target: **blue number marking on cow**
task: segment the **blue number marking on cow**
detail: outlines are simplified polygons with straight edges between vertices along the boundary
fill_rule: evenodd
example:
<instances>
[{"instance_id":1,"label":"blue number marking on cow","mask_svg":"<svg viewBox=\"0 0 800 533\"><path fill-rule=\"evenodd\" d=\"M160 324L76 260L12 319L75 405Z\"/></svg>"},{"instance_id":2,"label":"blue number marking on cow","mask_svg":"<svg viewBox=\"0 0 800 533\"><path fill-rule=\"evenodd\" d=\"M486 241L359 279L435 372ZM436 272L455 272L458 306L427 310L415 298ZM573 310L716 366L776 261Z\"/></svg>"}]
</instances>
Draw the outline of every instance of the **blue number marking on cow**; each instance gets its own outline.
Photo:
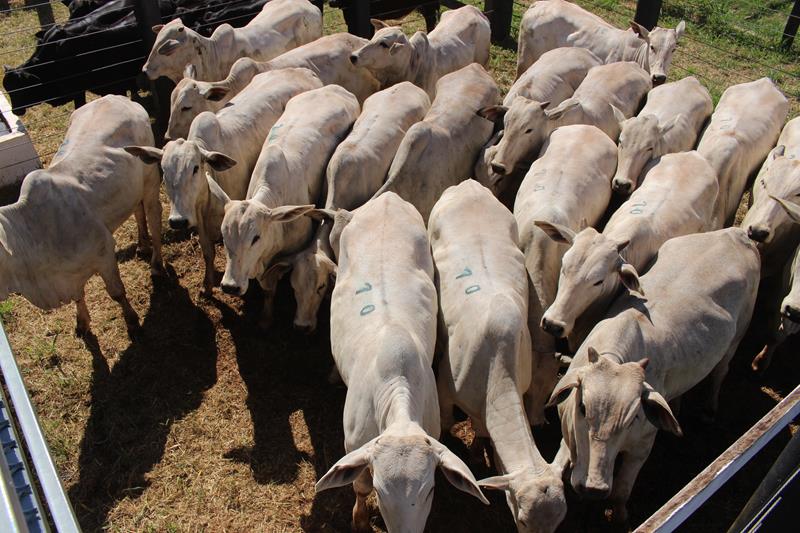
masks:
<instances>
[{"instance_id":1,"label":"blue number marking on cow","mask_svg":"<svg viewBox=\"0 0 800 533\"><path fill-rule=\"evenodd\" d=\"M361 308L360 313L361 317L369 314L375 310L375 306L371 304L369 304Z\"/></svg>"},{"instance_id":2,"label":"blue number marking on cow","mask_svg":"<svg viewBox=\"0 0 800 533\"><path fill-rule=\"evenodd\" d=\"M471 285L465 289L465 293L468 295L472 294L480 290L480 286L478 285Z\"/></svg>"},{"instance_id":3,"label":"blue number marking on cow","mask_svg":"<svg viewBox=\"0 0 800 533\"><path fill-rule=\"evenodd\" d=\"M470 268L469 267L465 267L465 268L457 277L456 275L456 279L461 279L461 278L470 276L473 274Z\"/></svg>"},{"instance_id":4,"label":"blue number marking on cow","mask_svg":"<svg viewBox=\"0 0 800 533\"><path fill-rule=\"evenodd\" d=\"M647 206L647 202L645 201L642 201L632 204L634 207L630 211L631 214L636 214L636 215L644 213L643 207Z\"/></svg>"},{"instance_id":5,"label":"blue number marking on cow","mask_svg":"<svg viewBox=\"0 0 800 533\"><path fill-rule=\"evenodd\" d=\"M535 184L533 188L534 191L541 191L545 189L545 186L541 184Z\"/></svg>"},{"instance_id":6,"label":"blue number marking on cow","mask_svg":"<svg viewBox=\"0 0 800 533\"><path fill-rule=\"evenodd\" d=\"M364 292L368 292L372 290L372 286L369 282L365 282L365 286L360 288L356 290L355 294L360 294Z\"/></svg>"},{"instance_id":7,"label":"blue number marking on cow","mask_svg":"<svg viewBox=\"0 0 800 533\"><path fill-rule=\"evenodd\" d=\"M282 125L284 124L276 124L271 128L269 136L268 141L271 141L275 139L278 135L278 134L277 130L284 126Z\"/></svg>"}]
</instances>

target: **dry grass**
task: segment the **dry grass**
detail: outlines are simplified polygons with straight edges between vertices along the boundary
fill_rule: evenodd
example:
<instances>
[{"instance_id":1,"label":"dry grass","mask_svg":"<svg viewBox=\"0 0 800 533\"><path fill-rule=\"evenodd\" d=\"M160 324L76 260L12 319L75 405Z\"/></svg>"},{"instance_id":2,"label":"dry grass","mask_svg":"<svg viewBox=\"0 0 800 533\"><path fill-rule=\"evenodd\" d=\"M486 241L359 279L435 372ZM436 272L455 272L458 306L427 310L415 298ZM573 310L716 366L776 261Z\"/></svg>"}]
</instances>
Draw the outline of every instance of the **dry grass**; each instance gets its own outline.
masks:
<instances>
[{"instance_id":1,"label":"dry grass","mask_svg":"<svg viewBox=\"0 0 800 533\"><path fill-rule=\"evenodd\" d=\"M299 336L290 329L294 303L288 286L281 284L275 328L261 333L248 317L257 297L243 301L217 293L217 300L201 299L202 271L197 240L166 232L165 256L171 275L152 281L146 262L133 256L135 228L132 219L116 233L121 273L133 305L143 320L143 334L133 342L127 338L119 309L106 294L97 276L86 287L95 336L86 342L73 337L74 307L44 313L17 297L0 305L0 312L59 469L83 528L87 531L347 531L353 498L348 488L314 496L313 483L343 454L341 420L345 389L326 383L331 361L325 311L315 336ZM714 427L684 422L687 435L682 440L661 434L640 478L630 507L634 524L647 517L800 381L789 357L797 345L789 345L777 359L765 383L752 382L743 365L758 347L759 335L746 342L723 390L722 411ZM503 496L493 493L489 509L455 491L440 476L428 529L433 532L514 531ZM687 526L690 531L724 531L787 440L784 434ZM57 146L65 108L38 107L25 117L35 138L54 132L53 139L35 142L41 154ZM495 46L491 70L506 88L511 81L515 54ZM446 443L465 460L471 434L467 423ZM555 422L536 435L546 454L554 453L559 431ZM2 28L31 26L34 15L20 12L0 22ZM339 12L325 13L329 30L341 23ZM477 476L489 474L485 466L473 465ZM3 37L3 48L19 48L8 40ZM374 511L375 528L383 525Z\"/></svg>"}]
</instances>

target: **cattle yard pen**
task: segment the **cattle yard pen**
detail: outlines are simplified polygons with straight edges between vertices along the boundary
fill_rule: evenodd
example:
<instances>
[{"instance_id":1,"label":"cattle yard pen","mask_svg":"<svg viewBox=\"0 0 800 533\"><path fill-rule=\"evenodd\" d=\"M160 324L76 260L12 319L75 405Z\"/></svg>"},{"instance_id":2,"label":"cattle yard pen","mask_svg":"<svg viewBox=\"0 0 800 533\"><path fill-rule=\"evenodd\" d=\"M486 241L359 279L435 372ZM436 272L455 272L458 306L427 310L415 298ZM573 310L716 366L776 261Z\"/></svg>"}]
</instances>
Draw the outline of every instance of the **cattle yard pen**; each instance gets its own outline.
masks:
<instances>
[{"instance_id":1,"label":"cattle yard pen","mask_svg":"<svg viewBox=\"0 0 800 533\"><path fill-rule=\"evenodd\" d=\"M58 471L82 528L87 531L348 531L353 492L344 488L314 496L313 483L343 454L341 418L345 390L326 381L331 364L326 311L321 311L319 330L310 338L291 331L293 304L288 282L279 287L275 327L263 334L245 315L255 303L217 293L214 299L200 298L203 276L198 261L198 240L166 229L163 253L171 275L152 281L147 264L135 257L135 225L131 219L116 234L120 270L132 304L143 319L143 335L129 342L116 304L107 297L97 276L87 286L87 302L93 315L94 335L85 342L73 337L73 306L43 313L18 296L0 303L0 315ZM784 33L796 3L789 0L663 0L658 24L671 27L684 18L688 29L674 56L671 79L694 75L709 88L716 102L726 86L766 76L773 78L791 100L790 118L800 113L800 61L796 42L786 51ZM629 501L632 526L642 524L782 400L800 383L800 369L793 359L800 344L792 339L781 347L767 375L757 380L748 371L749 360L764 343L756 320L723 386L719 418L711 425L681 416L685 437L660 434ZM687 519L680 531L723 531L729 528L796 428L783 429L749 462ZM493 505L484 508L439 479L428 529L433 532L514 531L514 527L502 494L486 493ZM0 14L0 61L13 67L22 63L33 53L39 22L36 11L24 9L22 0L11 0L8 13ZM52 107L45 103L30 108L22 120L45 167L60 144L74 104ZM517 29L528 2L513 0L510 37L493 45L489 69L505 94L515 77ZM622 28L635 16L636 0L577 0L580 5ZM544 455L551 459L556 447L557 420L551 417L551 424L535 433ZM464 459L473 433L466 422L445 443ZM348 30L341 11L324 5L325 34ZM425 18L416 11L402 21L407 32L425 28ZM69 13L62 3L50 2L56 23L66 20ZM578 517L568 516L564 531L571 529ZM608 525L596 523L589 530L605 531ZM490 474L479 466L474 471L479 478ZM217 268L225 261L218 249ZM486 6L489 12L502 2ZM483 1L468 0L482 8Z\"/></svg>"}]
</instances>

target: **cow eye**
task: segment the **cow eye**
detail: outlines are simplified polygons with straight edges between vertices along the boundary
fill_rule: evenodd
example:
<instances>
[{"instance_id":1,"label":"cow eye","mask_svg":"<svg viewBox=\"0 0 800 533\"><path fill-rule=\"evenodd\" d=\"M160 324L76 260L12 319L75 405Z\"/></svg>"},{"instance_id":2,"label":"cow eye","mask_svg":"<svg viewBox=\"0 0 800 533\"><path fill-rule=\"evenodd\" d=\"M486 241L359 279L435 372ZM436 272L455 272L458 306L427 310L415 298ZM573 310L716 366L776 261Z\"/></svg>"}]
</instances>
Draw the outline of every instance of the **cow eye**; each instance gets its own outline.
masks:
<instances>
[{"instance_id":1,"label":"cow eye","mask_svg":"<svg viewBox=\"0 0 800 533\"><path fill-rule=\"evenodd\" d=\"M197 173L199 170L199 166L194 166L193 170L193 174L197 174Z\"/></svg>"},{"instance_id":2,"label":"cow eye","mask_svg":"<svg viewBox=\"0 0 800 533\"><path fill-rule=\"evenodd\" d=\"M321 294L321 292L325 289L325 285L324 284L317 287L316 292L317 294Z\"/></svg>"},{"instance_id":3,"label":"cow eye","mask_svg":"<svg viewBox=\"0 0 800 533\"><path fill-rule=\"evenodd\" d=\"M526 134L530 134L532 132L532 128L527 129L524 133Z\"/></svg>"},{"instance_id":4,"label":"cow eye","mask_svg":"<svg viewBox=\"0 0 800 533\"><path fill-rule=\"evenodd\" d=\"M389 48L389 45L385 42L380 42L380 46L384 48Z\"/></svg>"},{"instance_id":5,"label":"cow eye","mask_svg":"<svg viewBox=\"0 0 800 533\"><path fill-rule=\"evenodd\" d=\"M252 240L251 242L251 246L255 245L260 239L260 235L255 235Z\"/></svg>"},{"instance_id":6,"label":"cow eye","mask_svg":"<svg viewBox=\"0 0 800 533\"><path fill-rule=\"evenodd\" d=\"M192 106L185 106L181 108L181 111L188 111L192 109Z\"/></svg>"},{"instance_id":7,"label":"cow eye","mask_svg":"<svg viewBox=\"0 0 800 533\"><path fill-rule=\"evenodd\" d=\"M598 281L593 284L593 286L600 286L603 282L604 280L602 279Z\"/></svg>"},{"instance_id":8,"label":"cow eye","mask_svg":"<svg viewBox=\"0 0 800 533\"><path fill-rule=\"evenodd\" d=\"M654 52L655 50L654 46L651 45L650 48L650 50Z\"/></svg>"}]
</instances>

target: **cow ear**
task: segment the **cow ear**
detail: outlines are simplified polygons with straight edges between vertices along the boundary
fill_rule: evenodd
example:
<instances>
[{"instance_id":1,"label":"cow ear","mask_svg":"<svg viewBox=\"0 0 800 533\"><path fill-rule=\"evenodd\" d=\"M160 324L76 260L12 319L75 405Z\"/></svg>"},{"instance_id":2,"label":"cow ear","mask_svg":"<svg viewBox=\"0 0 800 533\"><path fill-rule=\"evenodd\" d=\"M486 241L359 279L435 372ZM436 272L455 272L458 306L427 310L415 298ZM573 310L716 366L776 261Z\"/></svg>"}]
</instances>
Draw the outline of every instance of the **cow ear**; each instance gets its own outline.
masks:
<instances>
[{"instance_id":1,"label":"cow ear","mask_svg":"<svg viewBox=\"0 0 800 533\"><path fill-rule=\"evenodd\" d=\"M568 398L572 391L580 386L580 379L575 372L570 372L568 371L559 381L553 391L546 406L547 408L561 403Z\"/></svg>"},{"instance_id":2,"label":"cow ear","mask_svg":"<svg viewBox=\"0 0 800 533\"><path fill-rule=\"evenodd\" d=\"M534 224L545 232L548 236L551 239L558 243L571 245L574 241L576 234L572 229L562 225L540 220L535 220Z\"/></svg>"},{"instance_id":3,"label":"cow ear","mask_svg":"<svg viewBox=\"0 0 800 533\"><path fill-rule=\"evenodd\" d=\"M649 42L649 32L646 28L634 21L630 21L630 27L638 36L644 40Z\"/></svg>"},{"instance_id":4,"label":"cow ear","mask_svg":"<svg viewBox=\"0 0 800 533\"><path fill-rule=\"evenodd\" d=\"M153 26L152 25L152 29L153 33L158 34L164 26L164 24L158 24Z\"/></svg>"},{"instance_id":5,"label":"cow ear","mask_svg":"<svg viewBox=\"0 0 800 533\"><path fill-rule=\"evenodd\" d=\"M493 105L491 106L484 107L477 111L478 115L492 122L498 122L502 121L505 115L508 110L508 107L501 105Z\"/></svg>"},{"instance_id":6,"label":"cow ear","mask_svg":"<svg viewBox=\"0 0 800 533\"><path fill-rule=\"evenodd\" d=\"M566 113L580 106L580 101L574 98L570 98L565 100L558 105L554 108L548 109L544 111L546 116L547 116L548 120L558 120L562 118Z\"/></svg>"},{"instance_id":7,"label":"cow ear","mask_svg":"<svg viewBox=\"0 0 800 533\"><path fill-rule=\"evenodd\" d=\"M370 464L372 451L376 438L361 447L349 453L342 458L335 464L331 468L315 485L315 492L320 492L329 489L335 488L352 484Z\"/></svg>"},{"instance_id":8,"label":"cow ear","mask_svg":"<svg viewBox=\"0 0 800 533\"><path fill-rule=\"evenodd\" d=\"M785 211L794 223L800 223L800 205L780 198L772 195L770 195L770 198L779 203L779 204Z\"/></svg>"},{"instance_id":9,"label":"cow ear","mask_svg":"<svg viewBox=\"0 0 800 533\"><path fill-rule=\"evenodd\" d=\"M123 149L130 154L137 157L147 164L159 164L163 155L163 150L154 147L146 146L125 146Z\"/></svg>"},{"instance_id":10,"label":"cow ear","mask_svg":"<svg viewBox=\"0 0 800 533\"><path fill-rule=\"evenodd\" d=\"M626 240L621 241L616 244L617 252L620 253L630 244L630 240L626 238Z\"/></svg>"},{"instance_id":11,"label":"cow ear","mask_svg":"<svg viewBox=\"0 0 800 533\"><path fill-rule=\"evenodd\" d=\"M684 35L686 26L685 21L681 20L675 29L676 39L677 40L678 40Z\"/></svg>"},{"instance_id":12,"label":"cow ear","mask_svg":"<svg viewBox=\"0 0 800 533\"><path fill-rule=\"evenodd\" d=\"M678 113L674 118L664 125L659 128L659 131L662 136L664 135L676 126L683 117L683 113Z\"/></svg>"},{"instance_id":13,"label":"cow ear","mask_svg":"<svg viewBox=\"0 0 800 533\"><path fill-rule=\"evenodd\" d=\"M598 362L599 360L599 354L596 350L596 349L592 347L588 347L587 351L587 355L589 362L593 364Z\"/></svg>"},{"instance_id":14,"label":"cow ear","mask_svg":"<svg viewBox=\"0 0 800 533\"><path fill-rule=\"evenodd\" d=\"M328 220L333 221L336 215L336 210L332 209L317 208L311 210L304 213L304 215L309 217L315 220L320 221Z\"/></svg>"},{"instance_id":15,"label":"cow ear","mask_svg":"<svg viewBox=\"0 0 800 533\"><path fill-rule=\"evenodd\" d=\"M776 159L779 157L783 157L785 154L785 145L778 145L773 149L772 154L772 159Z\"/></svg>"},{"instance_id":16,"label":"cow ear","mask_svg":"<svg viewBox=\"0 0 800 533\"><path fill-rule=\"evenodd\" d=\"M201 90L200 94L207 100L212 101L220 101L225 98L229 91L228 88L219 86L211 86L204 90Z\"/></svg>"},{"instance_id":17,"label":"cow ear","mask_svg":"<svg viewBox=\"0 0 800 533\"><path fill-rule=\"evenodd\" d=\"M206 172L206 178L210 190L212 195L222 202L226 209L231 201L230 197L227 194L211 176Z\"/></svg>"},{"instance_id":18,"label":"cow ear","mask_svg":"<svg viewBox=\"0 0 800 533\"><path fill-rule=\"evenodd\" d=\"M201 150L201 154L206 162L216 171L224 171L236 165L237 161L222 153L214 151Z\"/></svg>"},{"instance_id":19,"label":"cow ear","mask_svg":"<svg viewBox=\"0 0 800 533\"><path fill-rule=\"evenodd\" d=\"M618 123L621 126L623 122L627 119L622 111L618 108L612 104L609 104L612 109L614 118Z\"/></svg>"},{"instance_id":20,"label":"cow ear","mask_svg":"<svg viewBox=\"0 0 800 533\"><path fill-rule=\"evenodd\" d=\"M197 76L197 70L195 64L190 63L185 66L183 74L184 78L193 79L191 80L196 80Z\"/></svg>"},{"instance_id":21,"label":"cow ear","mask_svg":"<svg viewBox=\"0 0 800 533\"><path fill-rule=\"evenodd\" d=\"M645 382L643 391L641 397L641 402L646 416L651 423L658 428L672 433L679 437L683 435L681 428L664 397L653 389L649 384Z\"/></svg>"},{"instance_id":22,"label":"cow ear","mask_svg":"<svg viewBox=\"0 0 800 533\"><path fill-rule=\"evenodd\" d=\"M376 31L381 30L381 29L390 27L390 25L378 19L371 18L370 21L371 24L375 30Z\"/></svg>"},{"instance_id":23,"label":"cow ear","mask_svg":"<svg viewBox=\"0 0 800 533\"><path fill-rule=\"evenodd\" d=\"M282 259L276 261L270 265L267 269L265 273L265 277L278 279L278 280L292 268L292 264L290 260L286 259Z\"/></svg>"},{"instance_id":24,"label":"cow ear","mask_svg":"<svg viewBox=\"0 0 800 533\"><path fill-rule=\"evenodd\" d=\"M509 474L494 476L477 481L478 485L482 488L507 491L510 487L510 483L512 479L512 475Z\"/></svg>"},{"instance_id":25,"label":"cow ear","mask_svg":"<svg viewBox=\"0 0 800 533\"><path fill-rule=\"evenodd\" d=\"M551 102L549 100L547 101L539 102L539 105L542 110L546 110L548 106L549 106Z\"/></svg>"},{"instance_id":26,"label":"cow ear","mask_svg":"<svg viewBox=\"0 0 800 533\"><path fill-rule=\"evenodd\" d=\"M465 463L452 452L436 440L429 437L431 441L431 445L439 457L439 466L448 481L456 488L479 499L484 505L489 505L489 502L481 491L475 478Z\"/></svg>"},{"instance_id":27,"label":"cow ear","mask_svg":"<svg viewBox=\"0 0 800 533\"><path fill-rule=\"evenodd\" d=\"M396 43L393 43L389 50L390 55L394 55L398 52L404 47L407 46L403 43L399 42L394 42Z\"/></svg>"},{"instance_id":28,"label":"cow ear","mask_svg":"<svg viewBox=\"0 0 800 533\"><path fill-rule=\"evenodd\" d=\"M288 206L281 206L270 210L270 219L275 222L280 222L284 223L292 221L312 210L315 209L315 205L290 205Z\"/></svg>"},{"instance_id":29,"label":"cow ear","mask_svg":"<svg viewBox=\"0 0 800 533\"><path fill-rule=\"evenodd\" d=\"M633 266L627 263L623 263L620 268L619 274L622 284L628 289L632 291L637 292L643 296L644 296L644 292L641 287L638 274Z\"/></svg>"}]
</instances>

